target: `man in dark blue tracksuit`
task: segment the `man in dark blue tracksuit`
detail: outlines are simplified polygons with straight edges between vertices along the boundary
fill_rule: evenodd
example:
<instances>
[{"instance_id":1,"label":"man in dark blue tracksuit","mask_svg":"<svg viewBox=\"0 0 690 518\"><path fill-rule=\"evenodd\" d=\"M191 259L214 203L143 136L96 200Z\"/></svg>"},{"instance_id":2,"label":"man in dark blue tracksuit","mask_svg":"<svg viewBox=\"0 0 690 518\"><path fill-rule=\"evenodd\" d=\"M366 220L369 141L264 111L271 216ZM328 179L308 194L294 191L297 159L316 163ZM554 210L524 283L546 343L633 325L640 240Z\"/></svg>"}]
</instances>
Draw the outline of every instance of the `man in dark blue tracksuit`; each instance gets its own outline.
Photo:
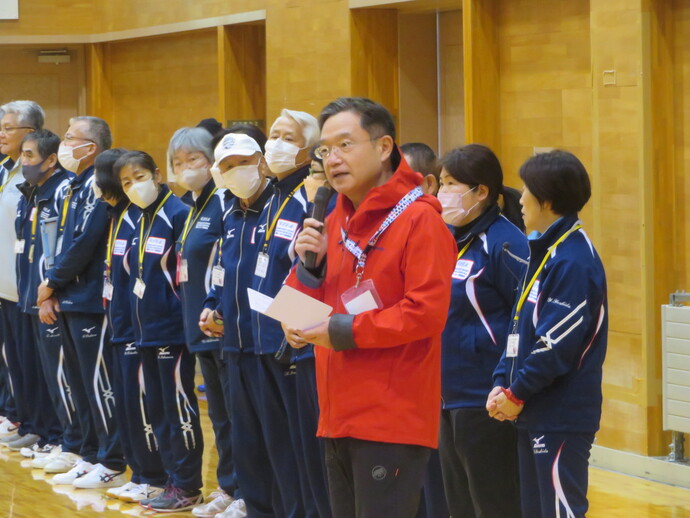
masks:
<instances>
[{"instance_id":1,"label":"man in dark blue tracksuit","mask_svg":"<svg viewBox=\"0 0 690 518\"><path fill-rule=\"evenodd\" d=\"M65 189L71 176L57 166L57 152L60 141L58 136L47 130L39 130L28 135L22 143L23 174L28 180L18 186L22 196L19 202L15 224L18 240L24 243L17 255L17 281L20 315L19 326L22 338L22 387L19 387L26 413L40 438L38 445L47 451L62 442L63 425L68 432L67 443L63 446L67 452L72 448L78 450L79 443L78 428L76 438L68 434L74 434L66 410L60 403L58 377L59 351L43 361L47 351L40 345L38 329L39 324L36 300L37 289L45 274L46 267L41 230L47 221L54 221L57 217L55 202L56 191ZM62 415L59 421L57 411Z\"/></svg>"},{"instance_id":2,"label":"man in dark blue tracksuit","mask_svg":"<svg viewBox=\"0 0 690 518\"><path fill-rule=\"evenodd\" d=\"M251 312L248 301L247 290L251 285L251 277L256 261L257 245L263 237L265 229L259 226L259 216L274 192L271 188L264 186L264 190L250 206L246 207L240 199L231 197L227 191L228 208L223 217L223 232L220 259L223 275L222 283L214 286L205 304L207 308L214 310L223 323L223 355L227 363L229 386L227 395L231 403L232 441L233 457L241 494L246 506L249 516L260 518L275 517L272 504L274 484L274 476L267 453L260 420L260 384L258 378L258 364L251 327Z\"/></svg>"},{"instance_id":3,"label":"man in dark blue tracksuit","mask_svg":"<svg viewBox=\"0 0 690 518\"><path fill-rule=\"evenodd\" d=\"M125 150L115 149L101 154L96 162L95 180L104 200L108 203L109 228L103 284L103 298L106 305L106 313L113 351L113 380L117 417L120 428L120 441L125 458L132 472L130 484L108 491L108 495L117 497L127 501L137 501L157 495L167 480L160 453L146 405L146 396L142 373L142 364L140 352L136 346L130 304L130 278L129 259L132 241L141 210L130 203L122 190L119 179L114 173L113 165Z\"/></svg>"},{"instance_id":4,"label":"man in dark blue tracksuit","mask_svg":"<svg viewBox=\"0 0 690 518\"><path fill-rule=\"evenodd\" d=\"M602 398L602 366L606 350L608 321L605 274L601 261L574 213L559 218L538 238L530 241L530 260L517 307L513 333L519 336L519 341L510 354L510 343L494 374L494 386L508 388L506 397L521 409L517 419L523 517L586 516L587 461L595 433L599 428Z\"/></svg>"},{"instance_id":5,"label":"man in dark blue tracksuit","mask_svg":"<svg viewBox=\"0 0 690 518\"><path fill-rule=\"evenodd\" d=\"M72 483L99 464L112 473L123 473L126 467L119 443L111 375L112 352L108 345L109 339L105 319L102 295L103 262L105 258L108 223L107 204L96 198L92 188L95 157L111 146L110 130L104 120L93 117L76 117L70 120L70 126L61 145L59 157L66 169L75 169L75 175L62 198L58 199L59 211L55 265L46 274L46 280L39 286L37 303L41 306L56 294L60 306L59 321L65 354L77 357L82 384L73 384L72 392L81 422L83 442L81 453L87 465L72 473L71 480L60 476L60 483ZM88 406L81 408L84 400L88 401Z\"/></svg>"},{"instance_id":6,"label":"man in dark blue tracksuit","mask_svg":"<svg viewBox=\"0 0 690 518\"><path fill-rule=\"evenodd\" d=\"M130 298L136 343L141 353L148 409L153 423L154 433L161 447L162 460L169 477L165 492L155 499L140 502L151 509L168 511L190 509L202 501L200 490L202 486L201 468L203 445L198 404L194 391L195 359L186 347L179 289L176 280L178 262L175 245L183 230L190 209L160 181L160 174L147 154L140 152L129 152L119 159L115 167L131 200L136 184L128 189L125 176L135 169L155 169L154 180L158 193L155 199L144 207L137 222L130 255L131 287Z\"/></svg>"},{"instance_id":7,"label":"man in dark blue tracksuit","mask_svg":"<svg viewBox=\"0 0 690 518\"><path fill-rule=\"evenodd\" d=\"M225 190L217 190L214 182L210 179L195 200L190 191L181 199L192 207L176 249L182 262L178 267L178 278L181 292L186 344L190 351L197 355L205 382L209 417L212 422L218 455L217 476L218 485L229 497L236 497L238 486L232 455L230 405L226 397L230 393L226 360L222 352L222 337L205 336L199 327L199 317L212 285L213 270L223 229L223 219Z\"/></svg>"}]
</instances>

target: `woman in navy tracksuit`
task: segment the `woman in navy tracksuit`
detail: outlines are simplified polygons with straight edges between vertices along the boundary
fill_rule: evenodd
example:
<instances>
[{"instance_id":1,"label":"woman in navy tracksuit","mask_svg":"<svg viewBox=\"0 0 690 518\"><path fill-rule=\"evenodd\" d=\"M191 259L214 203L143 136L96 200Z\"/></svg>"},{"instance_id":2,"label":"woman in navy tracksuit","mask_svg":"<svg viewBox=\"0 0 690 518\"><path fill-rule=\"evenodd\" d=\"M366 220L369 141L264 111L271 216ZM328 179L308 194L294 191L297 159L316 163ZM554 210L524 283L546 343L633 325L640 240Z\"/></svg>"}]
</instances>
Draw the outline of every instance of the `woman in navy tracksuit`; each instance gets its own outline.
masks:
<instances>
[{"instance_id":1,"label":"woman in navy tracksuit","mask_svg":"<svg viewBox=\"0 0 690 518\"><path fill-rule=\"evenodd\" d=\"M95 161L95 194L107 203L110 220L103 285L103 295L113 351L113 371L117 418L121 428L120 441L126 460L132 471L131 481L125 485L107 490L109 496L132 502L154 497L161 493L167 478L146 406L145 388L143 384L141 354L135 343L130 302L130 274L128 260L140 210L132 204L122 190L120 181L113 168L115 163L126 151L122 149L111 149L101 154Z\"/></svg>"},{"instance_id":2,"label":"woman in navy tracksuit","mask_svg":"<svg viewBox=\"0 0 690 518\"><path fill-rule=\"evenodd\" d=\"M134 233L130 255L131 290L130 297L135 338L141 354L148 407L155 435L162 450L163 463L169 477L165 491L155 498L141 501L142 505L151 509L170 512L189 509L203 501L200 490L202 486L201 467L203 444L197 400L194 391L195 360L185 345L182 310L176 276L178 261L174 246L183 230L190 209L161 182L161 175L152 158L142 151L131 151L119 158L114 168L130 201L142 209Z\"/></svg>"},{"instance_id":3,"label":"woman in navy tracksuit","mask_svg":"<svg viewBox=\"0 0 690 518\"><path fill-rule=\"evenodd\" d=\"M217 480L221 490L213 500L199 506L192 511L195 516L212 518L217 514L226 510L236 495L238 487L232 458L230 409L226 360L222 355L221 337L205 335L199 327L199 316L212 285L212 272L223 229L224 189L219 190L211 179L210 169L213 162L212 137L206 129L198 128L182 128L175 132L169 144L168 156L176 176L177 183L188 191L181 200L192 207L176 247L179 259L178 273L187 348L195 354L199 361L204 380L209 416L213 426L216 448L218 453Z\"/></svg>"},{"instance_id":4,"label":"woman in navy tracksuit","mask_svg":"<svg viewBox=\"0 0 690 518\"><path fill-rule=\"evenodd\" d=\"M587 511L588 459L595 432L599 429L602 400L602 365L605 357L608 325L605 274L603 266L577 215L591 195L589 178L582 163L571 153L559 150L531 157L520 169L520 175L525 185L521 201L525 225L530 233L530 256L528 268L520 287L506 351L494 374L494 388L487 399L487 411L498 420L517 420L520 475L523 516L533 518L584 517Z\"/></svg>"},{"instance_id":5,"label":"woman in navy tracksuit","mask_svg":"<svg viewBox=\"0 0 690 518\"><path fill-rule=\"evenodd\" d=\"M519 207L517 196L503 188L503 173L498 159L490 149L481 145L472 144L450 151L443 159L438 198L443 207L443 216L455 236L459 251L455 270L452 276L452 296L447 323L442 336L442 412L439 449L446 497L451 515L461 517L485 516L520 517L516 457L516 433L513 425L492 420L485 411L486 395L492 388L492 374L505 348L511 314L517 287L528 254L527 241L521 230L504 216L498 206L499 195L503 195L504 210L515 218Z\"/></svg>"}]
</instances>

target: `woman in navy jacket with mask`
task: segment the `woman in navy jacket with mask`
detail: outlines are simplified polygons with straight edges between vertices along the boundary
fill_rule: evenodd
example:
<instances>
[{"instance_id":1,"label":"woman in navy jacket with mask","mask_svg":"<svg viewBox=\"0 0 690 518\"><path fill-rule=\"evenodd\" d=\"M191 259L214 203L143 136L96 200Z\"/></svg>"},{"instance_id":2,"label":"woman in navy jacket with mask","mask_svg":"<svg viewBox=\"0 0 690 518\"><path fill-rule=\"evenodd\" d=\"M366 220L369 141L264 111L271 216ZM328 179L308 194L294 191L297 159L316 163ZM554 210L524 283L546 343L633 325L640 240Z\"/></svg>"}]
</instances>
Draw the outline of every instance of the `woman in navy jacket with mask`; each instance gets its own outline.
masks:
<instances>
[{"instance_id":1,"label":"woman in navy jacket with mask","mask_svg":"<svg viewBox=\"0 0 690 518\"><path fill-rule=\"evenodd\" d=\"M136 222L130 255L130 297L135 340L141 355L147 400L156 438L161 448L161 456L169 478L165 491L154 499L141 501L143 506L156 511L171 512L190 509L203 501L201 494L201 463L203 444L197 400L194 391L195 359L186 347L179 289L176 278L178 264L175 246L184 228L190 209L163 184L161 174L152 158L142 151L131 151L122 156L114 166L129 200L141 209L141 215Z\"/></svg>"},{"instance_id":2,"label":"woman in navy jacket with mask","mask_svg":"<svg viewBox=\"0 0 690 518\"><path fill-rule=\"evenodd\" d=\"M442 336L442 413L440 437L440 455L446 496L451 516L500 516L504 518L520 518L516 463L516 433L513 424L495 421L487 415L485 408L486 394L492 389L492 373L505 348L511 314L518 282L528 255L527 240L519 228L507 218L506 214L520 224L517 192L504 188L502 168L495 154L485 146L473 144L450 151L443 159L438 198L443 207L443 217L455 236L459 252L452 278L452 292L448 320ZM499 196L503 197L503 214L499 207Z\"/></svg>"}]
</instances>

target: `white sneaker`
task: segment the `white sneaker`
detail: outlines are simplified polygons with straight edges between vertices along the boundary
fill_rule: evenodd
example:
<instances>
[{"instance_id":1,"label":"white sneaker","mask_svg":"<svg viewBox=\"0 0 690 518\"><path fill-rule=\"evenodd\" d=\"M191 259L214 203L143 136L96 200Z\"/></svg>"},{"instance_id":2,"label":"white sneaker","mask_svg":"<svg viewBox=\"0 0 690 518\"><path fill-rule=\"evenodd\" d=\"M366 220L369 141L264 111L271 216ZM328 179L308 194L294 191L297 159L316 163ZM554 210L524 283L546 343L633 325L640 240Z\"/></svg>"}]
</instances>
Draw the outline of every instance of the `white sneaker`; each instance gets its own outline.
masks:
<instances>
[{"instance_id":1,"label":"white sneaker","mask_svg":"<svg viewBox=\"0 0 690 518\"><path fill-rule=\"evenodd\" d=\"M146 499L152 499L162 494L163 488L158 487L147 484L139 484L132 488L121 493L118 498L123 501L135 503L140 502Z\"/></svg>"},{"instance_id":2,"label":"white sneaker","mask_svg":"<svg viewBox=\"0 0 690 518\"><path fill-rule=\"evenodd\" d=\"M12 423L9 419L5 419L0 425L0 438L17 434L19 426L19 423Z\"/></svg>"},{"instance_id":3,"label":"white sneaker","mask_svg":"<svg viewBox=\"0 0 690 518\"><path fill-rule=\"evenodd\" d=\"M61 445L56 445L58 446L54 446L50 453L46 456L34 456L31 462L32 468L40 469L44 469L47 465L59 457L62 452Z\"/></svg>"},{"instance_id":4,"label":"white sneaker","mask_svg":"<svg viewBox=\"0 0 690 518\"><path fill-rule=\"evenodd\" d=\"M137 486L137 484L130 481L125 484L118 487L112 487L106 491L106 496L113 498L119 498L120 494L133 488Z\"/></svg>"},{"instance_id":5,"label":"white sneaker","mask_svg":"<svg viewBox=\"0 0 690 518\"><path fill-rule=\"evenodd\" d=\"M245 504L243 499L234 500L226 510L220 513L216 514L214 518L243 518L247 517L247 512Z\"/></svg>"},{"instance_id":6,"label":"white sneaker","mask_svg":"<svg viewBox=\"0 0 690 518\"><path fill-rule=\"evenodd\" d=\"M217 514L226 510L234 500L231 496L227 495L223 490L220 489L210 494L209 498L212 499L210 502L196 506L191 511L193 515L199 518L214 518Z\"/></svg>"},{"instance_id":7,"label":"white sneaker","mask_svg":"<svg viewBox=\"0 0 690 518\"><path fill-rule=\"evenodd\" d=\"M69 452L61 452L56 458L44 466L44 471L47 473L65 473L72 469L74 466L82 460L79 455Z\"/></svg>"},{"instance_id":8,"label":"white sneaker","mask_svg":"<svg viewBox=\"0 0 690 518\"><path fill-rule=\"evenodd\" d=\"M99 463L94 466L88 473L75 479L72 485L76 488L83 489L94 489L114 487L120 487L126 482L126 478L124 474L124 470L120 471L109 469Z\"/></svg>"},{"instance_id":9,"label":"white sneaker","mask_svg":"<svg viewBox=\"0 0 690 518\"><path fill-rule=\"evenodd\" d=\"M52 479L55 485L72 485L79 478L84 476L95 468L95 465L81 459L75 466L65 473L55 475Z\"/></svg>"},{"instance_id":10,"label":"white sneaker","mask_svg":"<svg viewBox=\"0 0 690 518\"><path fill-rule=\"evenodd\" d=\"M34 454L44 449L44 448L48 448L46 455L50 452L50 448L53 448L47 444L43 447L39 447L37 442L35 444L29 447L22 447L20 450L20 455L26 458L30 459L34 457Z\"/></svg>"}]
</instances>

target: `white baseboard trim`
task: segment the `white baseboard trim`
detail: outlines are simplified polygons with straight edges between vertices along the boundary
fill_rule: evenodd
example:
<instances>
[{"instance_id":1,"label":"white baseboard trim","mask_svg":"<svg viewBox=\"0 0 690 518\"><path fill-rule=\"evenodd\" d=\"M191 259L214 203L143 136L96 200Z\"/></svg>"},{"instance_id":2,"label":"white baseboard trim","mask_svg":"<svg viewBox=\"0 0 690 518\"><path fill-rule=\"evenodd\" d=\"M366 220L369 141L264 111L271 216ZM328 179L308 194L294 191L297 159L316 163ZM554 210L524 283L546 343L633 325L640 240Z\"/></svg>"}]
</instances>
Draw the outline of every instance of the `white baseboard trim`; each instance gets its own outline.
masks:
<instances>
[{"instance_id":1,"label":"white baseboard trim","mask_svg":"<svg viewBox=\"0 0 690 518\"><path fill-rule=\"evenodd\" d=\"M618 472L658 482L686 488L690 488L690 462L680 463L667 461L662 458L649 457L595 445L592 446L590 461L591 466Z\"/></svg>"}]
</instances>

